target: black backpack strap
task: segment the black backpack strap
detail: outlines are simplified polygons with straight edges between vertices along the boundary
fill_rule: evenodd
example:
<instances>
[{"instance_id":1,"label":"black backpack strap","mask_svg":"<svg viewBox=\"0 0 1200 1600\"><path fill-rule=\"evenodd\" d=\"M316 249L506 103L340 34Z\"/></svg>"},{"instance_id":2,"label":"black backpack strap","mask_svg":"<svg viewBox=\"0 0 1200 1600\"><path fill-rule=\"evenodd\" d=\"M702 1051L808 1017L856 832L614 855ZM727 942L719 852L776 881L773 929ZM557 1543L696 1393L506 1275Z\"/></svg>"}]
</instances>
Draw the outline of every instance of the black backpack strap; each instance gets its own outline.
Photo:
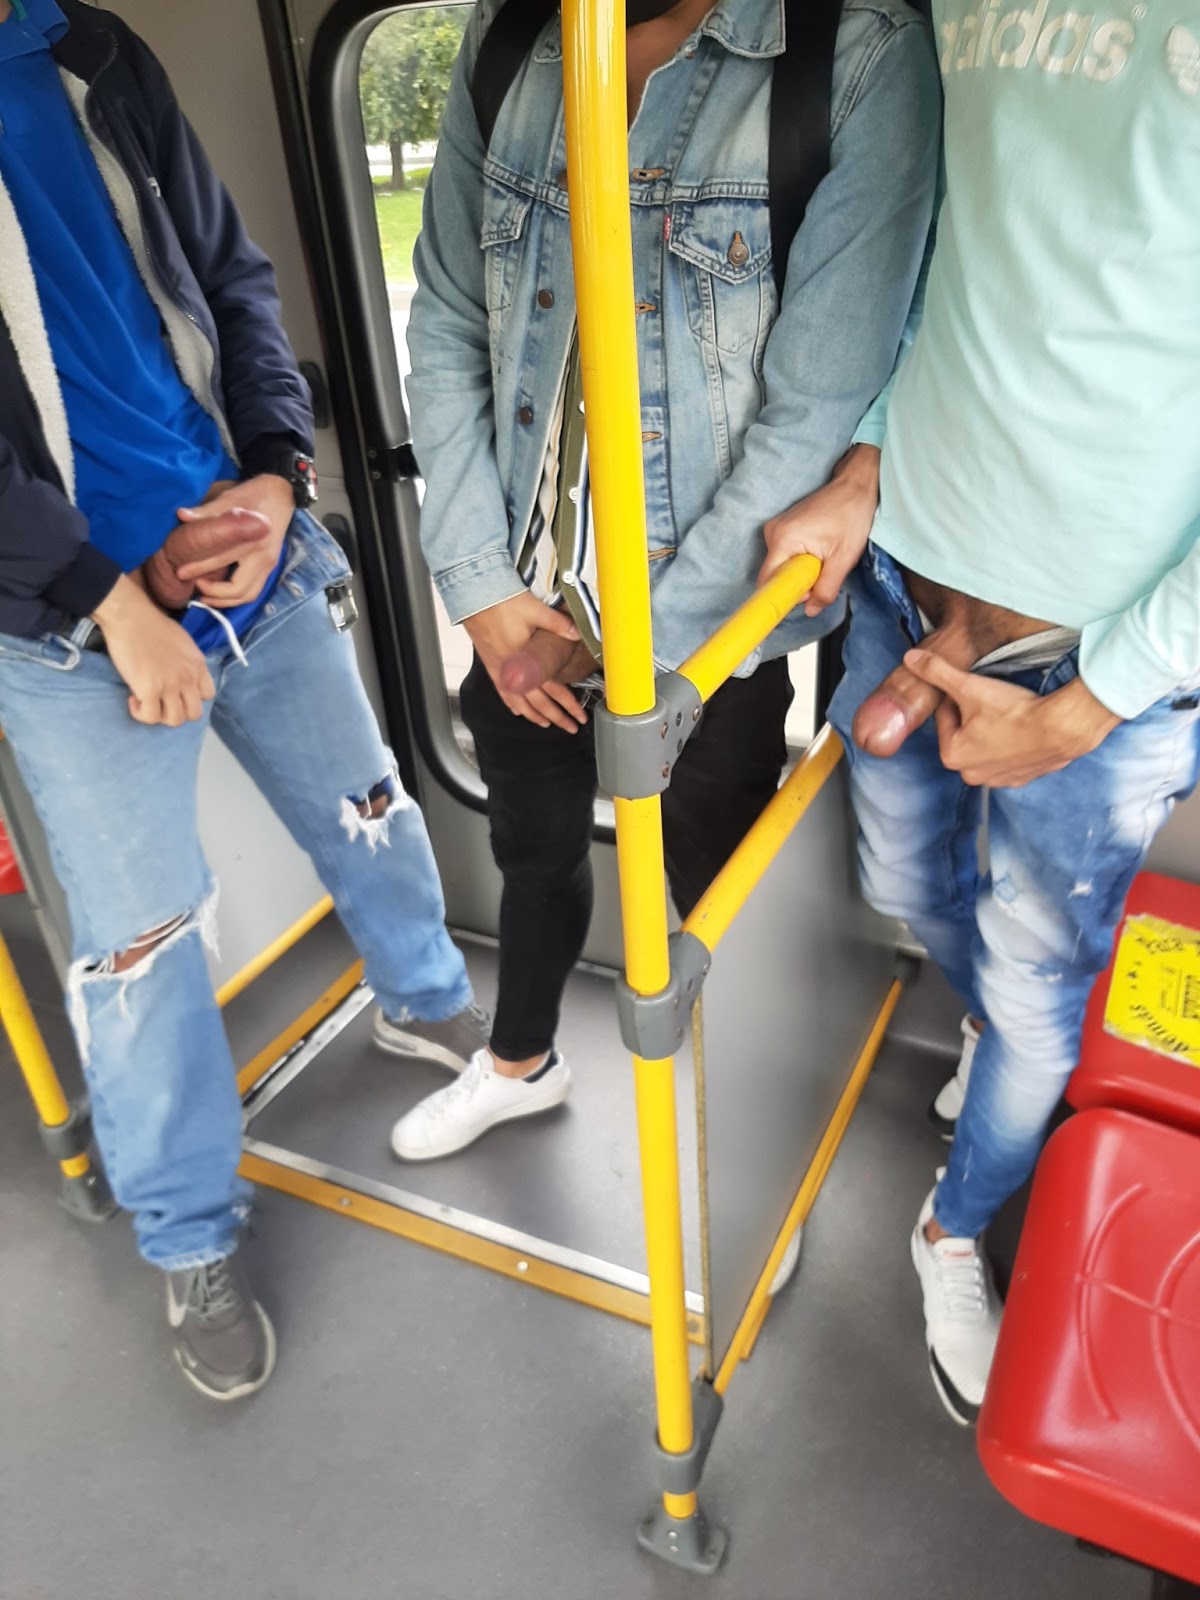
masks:
<instances>
[{"instance_id":1,"label":"black backpack strap","mask_svg":"<svg viewBox=\"0 0 1200 1600\"><path fill-rule=\"evenodd\" d=\"M843 0L784 0L785 50L775 61L772 80L769 141L768 180L773 267L778 296L782 298L790 248L816 189L829 170L831 155L832 72Z\"/></svg>"},{"instance_id":2,"label":"black backpack strap","mask_svg":"<svg viewBox=\"0 0 1200 1600\"><path fill-rule=\"evenodd\" d=\"M557 12L559 0L504 0L491 22L479 49L471 79L471 96L485 150L489 147L496 122L508 91L544 27Z\"/></svg>"}]
</instances>

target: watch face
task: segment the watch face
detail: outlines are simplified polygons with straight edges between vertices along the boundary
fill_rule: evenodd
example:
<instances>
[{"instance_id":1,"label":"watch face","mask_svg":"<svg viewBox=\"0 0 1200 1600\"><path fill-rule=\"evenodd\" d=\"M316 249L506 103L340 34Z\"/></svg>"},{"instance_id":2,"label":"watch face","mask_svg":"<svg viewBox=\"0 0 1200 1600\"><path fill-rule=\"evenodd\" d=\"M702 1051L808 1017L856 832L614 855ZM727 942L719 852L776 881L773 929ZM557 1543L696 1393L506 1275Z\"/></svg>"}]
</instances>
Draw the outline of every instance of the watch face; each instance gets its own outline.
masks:
<instances>
[{"instance_id":1,"label":"watch face","mask_svg":"<svg viewBox=\"0 0 1200 1600\"><path fill-rule=\"evenodd\" d=\"M297 505L302 507L310 505L317 500L318 481L314 464L310 457L298 456L294 459L292 479Z\"/></svg>"}]
</instances>

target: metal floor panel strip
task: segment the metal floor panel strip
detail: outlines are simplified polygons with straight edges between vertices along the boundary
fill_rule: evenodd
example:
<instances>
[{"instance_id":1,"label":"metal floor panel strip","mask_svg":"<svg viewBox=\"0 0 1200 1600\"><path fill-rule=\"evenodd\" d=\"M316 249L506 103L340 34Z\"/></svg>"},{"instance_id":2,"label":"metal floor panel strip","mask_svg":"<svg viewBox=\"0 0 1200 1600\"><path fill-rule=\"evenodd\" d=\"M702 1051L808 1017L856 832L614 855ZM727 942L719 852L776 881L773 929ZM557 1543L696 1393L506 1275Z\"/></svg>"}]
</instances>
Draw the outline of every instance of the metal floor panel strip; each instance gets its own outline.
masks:
<instances>
[{"instance_id":1,"label":"metal floor panel strip","mask_svg":"<svg viewBox=\"0 0 1200 1600\"><path fill-rule=\"evenodd\" d=\"M290 1051L284 1054L276 1064L245 1096L243 1124L245 1128L292 1083L373 1001L373 991L364 983L358 986L316 1029Z\"/></svg>"},{"instance_id":2,"label":"metal floor panel strip","mask_svg":"<svg viewBox=\"0 0 1200 1600\"><path fill-rule=\"evenodd\" d=\"M632 1292L649 1295L649 1281L646 1275L605 1260L570 1249L445 1204L429 1200L417 1194L292 1152L249 1136L244 1141L245 1152L306 1175L427 1218L479 1238ZM689 1312L704 1315L703 1297L690 1290L686 1297Z\"/></svg>"}]
</instances>

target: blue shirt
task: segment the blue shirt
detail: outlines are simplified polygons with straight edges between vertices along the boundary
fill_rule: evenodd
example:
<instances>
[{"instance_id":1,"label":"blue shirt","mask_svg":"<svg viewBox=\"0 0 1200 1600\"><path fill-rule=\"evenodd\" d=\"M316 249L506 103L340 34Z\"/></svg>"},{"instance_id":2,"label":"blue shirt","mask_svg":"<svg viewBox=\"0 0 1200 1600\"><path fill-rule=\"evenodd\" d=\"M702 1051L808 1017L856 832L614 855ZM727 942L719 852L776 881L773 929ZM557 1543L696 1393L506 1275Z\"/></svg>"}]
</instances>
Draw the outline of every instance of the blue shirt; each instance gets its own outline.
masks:
<instances>
[{"instance_id":1,"label":"blue shirt","mask_svg":"<svg viewBox=\"0 0 1200 1600\"><path fill-rule=\"evenodd\" d=\"M24 0L0 28L0 174L23 229L64 401L75 458L76 504L88 520L91 542L131 573L157 551L177 524L179 507L198 505L217 479L238 479L238 469L225 451L217 425L186 387L175 366L160 321L49 51L68 26L54 0ZM184 624L203 650L218 647L226 637L219 623L205 611L194 607L184 614ZM279 567L256 601L224 612L237 634L244 633L268 601Z\"/></svg>"}]
</instances>

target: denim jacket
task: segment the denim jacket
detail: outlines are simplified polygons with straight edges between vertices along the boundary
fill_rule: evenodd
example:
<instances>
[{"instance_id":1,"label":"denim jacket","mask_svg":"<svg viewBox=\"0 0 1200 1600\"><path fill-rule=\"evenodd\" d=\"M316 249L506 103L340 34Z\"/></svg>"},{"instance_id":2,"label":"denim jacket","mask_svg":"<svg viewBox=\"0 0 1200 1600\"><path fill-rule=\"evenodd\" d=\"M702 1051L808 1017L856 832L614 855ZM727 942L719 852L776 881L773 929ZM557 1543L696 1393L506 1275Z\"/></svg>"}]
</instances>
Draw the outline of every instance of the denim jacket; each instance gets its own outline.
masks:
<instances>
[{"instance_id":1,"label":"denim jacket","mask_svg":"<svg viewBox=\"0 0 1200 1600\"><path fill-rule=\"evenodd\" d=\"M763 556L762 523L823 484L892 371L930 225L940 130L940 85L930 32L902 0L847 0L838 39L833 83L832 164L792 245L781 306L772 272L767 173L771 65L783 47L782 0L721 0L670 61L651 75L629 137L634 264L646 495L657 658L675 667L750 594ZM511 88L485 152L468 92L473 62L497 0L482 0L470 23L452 83L414 259L418 284L409 325L414 443L425 480L422 545L451 620L461 620L522 591L513 560L535 505L575 317L567 191L560 24L548 24ZM765 654L779 655L828 630L836 616L810 623L798 612L771 635Z\"/></svg>"}]
</instances>

